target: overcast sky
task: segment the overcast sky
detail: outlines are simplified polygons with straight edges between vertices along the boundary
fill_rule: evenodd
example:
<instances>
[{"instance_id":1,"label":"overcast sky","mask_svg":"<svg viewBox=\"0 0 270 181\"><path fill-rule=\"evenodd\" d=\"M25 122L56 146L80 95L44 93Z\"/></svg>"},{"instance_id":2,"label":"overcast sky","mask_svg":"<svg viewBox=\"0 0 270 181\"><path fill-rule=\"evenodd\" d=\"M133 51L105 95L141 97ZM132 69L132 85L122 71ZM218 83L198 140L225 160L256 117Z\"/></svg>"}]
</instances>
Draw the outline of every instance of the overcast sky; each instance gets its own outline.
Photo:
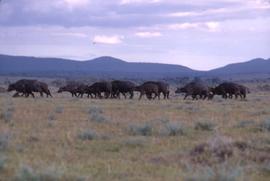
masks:
<instances>
[{"instance_id":1,"label":"overcast sky","mask_svg":"<svg viewBox=\"0 0 270 181\"><path fill-rule=\"evenodd\" d=\"M86 60L101 56L112 56L129 61L134 61L168 63L185 65L194 69L206 70L235 62L246 61L257 57L270 58L270 0L264 0L105 0L0 0L0 53L3 54L45 57L59 57L80 60Z\"/></svg>"}]
</instances>

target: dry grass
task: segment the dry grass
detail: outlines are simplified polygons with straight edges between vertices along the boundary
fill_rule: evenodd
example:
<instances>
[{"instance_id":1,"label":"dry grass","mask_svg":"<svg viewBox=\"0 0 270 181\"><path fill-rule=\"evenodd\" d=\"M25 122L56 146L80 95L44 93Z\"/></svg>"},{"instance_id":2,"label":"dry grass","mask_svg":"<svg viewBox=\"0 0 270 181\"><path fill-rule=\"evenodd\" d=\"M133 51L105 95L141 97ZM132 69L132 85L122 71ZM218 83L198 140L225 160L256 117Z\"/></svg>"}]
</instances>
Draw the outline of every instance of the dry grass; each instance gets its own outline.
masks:
<instances>
[{"instance_id":1,"label":"dry grass","mask_svg":"<svg viewBox=\"0 0 270 181\"><path fill-rule=\"evenodd\" d=\"M57 178L56 180L153 180L196 180L196 178L233 180L269 180L270 132L267 127L270 117L270 94L263 94L257 93L249 96L248 101L223 100L216 98L212 101L185 101L181 98L170 100L151 101L143 100L97 100L72 98L67 95L56 95L52 98L35 98L9 98L12 96L5 94L0 94L0 112L2 116L0 122L0 135L9 135L5 149L0 150L0 154L4 159L4 165L0 172L0 180L11 180L20 177L25 172L31 174L36 178L40 178L45 174L47 178ZM138 127L146 125L151 129L151 134L146 136L139 134L130 134L130 128L133 124ZM217 161L212 157L217 155L215 151L220 147L225 148L230 153ZM215 124L214 128L207 131L195 128L197 122ZM200 145L206 145L207 151L191 154L194 150L199 149ZM243 151L239 148L234 147L235 143L240 143L249 146ZM164 130L168 130L169 123L173 123L170 129L174 134L162 134ZM80 139L80 134L86 134L87 139ZM12 117L5 111L9 111L12 106ZM244 121L252 121L252 123L245 124ZM262 129L262 125L266 126L266 129ZM4 116L8 117L8 122ZM95 137L91 137L94 132ZM53 172L50 168L55 168ZM224 142L220 141L221 137Z\"/></svg>"}]
</instances>

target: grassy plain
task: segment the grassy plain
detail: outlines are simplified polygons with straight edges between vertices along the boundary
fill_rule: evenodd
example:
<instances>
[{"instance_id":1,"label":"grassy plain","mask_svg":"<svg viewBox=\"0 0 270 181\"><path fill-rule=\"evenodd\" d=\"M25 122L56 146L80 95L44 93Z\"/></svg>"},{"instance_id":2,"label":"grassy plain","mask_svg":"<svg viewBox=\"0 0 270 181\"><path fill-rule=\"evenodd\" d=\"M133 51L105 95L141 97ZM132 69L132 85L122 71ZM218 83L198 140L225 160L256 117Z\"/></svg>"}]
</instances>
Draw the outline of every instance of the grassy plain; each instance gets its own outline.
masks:
<instances>
[{"instance_id":1,"label":"grassy plain","mask_svg":"<svg viewBox=\"0 0 270 181\"><path fill-rule=\"evenodd\" d=\"M141 180L145 181L200 180L270 180L270 93L259 92L249 95L247 101L233 100L226 100L216 97L211 101L202 101L182 100L182 97L175 97L168 100L156 100L152 101L144 100L103 100L72 98L67 94L58 95L54 92L54 98L12 98L10 94L4 93L0 95L0 180L113 180Z\"/></svg>"}]
</instances>

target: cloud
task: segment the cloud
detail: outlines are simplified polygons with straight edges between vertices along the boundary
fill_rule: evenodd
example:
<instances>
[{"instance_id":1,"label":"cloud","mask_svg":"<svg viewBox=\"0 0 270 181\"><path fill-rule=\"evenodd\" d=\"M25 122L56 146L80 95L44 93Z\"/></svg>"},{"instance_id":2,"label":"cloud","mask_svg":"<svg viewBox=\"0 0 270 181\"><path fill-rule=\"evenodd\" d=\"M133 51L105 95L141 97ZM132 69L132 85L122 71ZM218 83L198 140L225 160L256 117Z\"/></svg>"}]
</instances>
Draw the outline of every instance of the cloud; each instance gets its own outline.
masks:
<instances>
[{"instance_id":1,"label":"cloud","mask_svg":"<svg viewBox=\"0 0 270 181\"><path fill-rule=\"evenodd\" d=\"M198 28L199 26L199 24L197 23L179 23L177 24L172 24L168 25L168 28L172 30L183 30L187 29Z\"/></svg>"},{"instance_id":2,"label":"cloud","mask_svg":"<svg viewBox=\"0 0 270 181\"><path fill-rule=\"evenodd\" d=\"M115 35L111 36L101 35L96 35L95 37L94 35L93 42L93 43L108 44L118 44L122 43L122 39L124 39L124 37L123 36Z\"/></svg>"},{"instance_id":3,"label":"cloud","mask_svg":"<svg viewBox=\"0 0 270 181\"><path fill-rule=\"evenodd\" d=\"M194 23L186 22L188 23L184 23L172 24L168 25L168 29L173 30L186 30L190 29L201 30L206 30L210 32L214 32L219 31L220 27L220 23L218 22L198 22Z\"/></svg>"},{"instance_id":4,"label":"cloud","mask_svg":"<svg viewBox=\"0 0 270 181\"><path fill-rule=\"evenodd\" d=\"M209 31L214 32L218 31L220 27L220 23L216 22L206 22L205 25Z\"/></svg>"},{"instance_id":5,"label":"cloud","mask_svg":"<svg viewBox=\"0 0 270 181\"><path fill-rule=\"evenodd\" d=\"M160 0L121 0L120 3L120 4L125 5L123 4L127 4L142 3L146 4L149 3L157 3L162 1Z\"/></svg>"},{"instance_id":6,"label":"cloud","mask_svg":"<svg viewBox=\"0 0 270 181\"><path fill-rule=\"evenodd\" d=\"M52 33L53 36L71 36L81 38L85 38L89 36L83 33L75 33L71 32L69 33L64 32L60 32L58 33Z\"/></svg>"},{"instance_id":7,"label":"cloud","mask_svg":"<svg viewBox=\"0 0 270 181\"><path fill-rule=\"evenodd\" d=\"M85 26L96 27L107 27L120 28L148 26L183 23L188 22L217 21L222 21L234 19L252 19L260 17L269 17L270 15L269 10L270 6L269 2L262 0L206 0L202 1L196 0L185 1L173 0L116 0L112 1L96 0L57 0L49 1L27 0L4 0L0 6L0 25L7 26L24 26L41 25L71 27L81 27Z\"/></svg>"},{"instance_id":8,"label":"cloud","mask_svg":"<svg viewBox=\"0 0 270 181\"><path fill-rule=\"evenodd\" d=\"M80 8L85 7L90 4L90 0L58 0L54 1L56 2L58 6L65 6L71 10L75 8Z\"/></svg>"},{"instance_id":9,"label":"cloud","mask_svg":"<svg viewBox=\"0 0 270 181\"><path fill-rule=\"evenodd\" d=\"M136 35L134 36L137 36L142 38L146 38L159 37L163 35L159 32L138 32L134 34Z\"/></svg>"}]
</instances>

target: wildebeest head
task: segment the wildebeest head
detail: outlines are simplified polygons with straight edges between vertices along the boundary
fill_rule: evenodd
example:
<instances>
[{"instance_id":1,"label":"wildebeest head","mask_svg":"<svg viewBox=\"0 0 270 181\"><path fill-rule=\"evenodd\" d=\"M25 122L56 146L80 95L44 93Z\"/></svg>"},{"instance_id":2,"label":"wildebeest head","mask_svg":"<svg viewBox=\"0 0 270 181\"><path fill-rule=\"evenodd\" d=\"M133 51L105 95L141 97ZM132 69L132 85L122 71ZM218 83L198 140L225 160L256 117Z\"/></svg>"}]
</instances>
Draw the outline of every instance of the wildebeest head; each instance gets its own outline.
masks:
<instances>
[{"instance_id":1,"label":"wildebeest head","mask_svg":"<svg viewBox=\"0 0 270 181\"><path fill-rule=\"evenodd\" d=\"M16 85L14 84L10 84L8 87L8 91L7 89L8 92L16 90Z\"/></svg>"},{"instance_id":2,"label":"wildebeest head","mask_svg":"<svg viewBox=\"0 0 270 181\"><path fill-rule=\"evenodd\" d=\"M222 95L223 93L222 89L218 86L219 87L211 88L210 87L210 91L215 95Z\"/></svg>"},{"instance_id":3,"label":"wildebeest head","mask_svg":"<svg viewBox=\"0 0 270 181\"><path fill-rule=\"evenodd\" d=\"M209 87L209 92L213 94L215 94L215 87Z\"/></svg>"},{"instance_id":4,"label":"wildebeest head","mask_svg":"<svg viewBox=\"0 0 270 181\"><path fill-rule=\"evenodd\" d=\"M58 91L56 92L61 93L66 90L66 87L60 87Z\"/></svg>"},{"instance_id":5,"label":"wildebeest head","mask_svg":"<svg viewBox=\"0 0 270 181\"><path fill-rule=\"evenodd\" d=\"M186 88L182 87L183 88L177 88L177 91L176 89L175 93L180 94L181 93L185 93L186 92Z\"/></svg>"}]
</instances>

